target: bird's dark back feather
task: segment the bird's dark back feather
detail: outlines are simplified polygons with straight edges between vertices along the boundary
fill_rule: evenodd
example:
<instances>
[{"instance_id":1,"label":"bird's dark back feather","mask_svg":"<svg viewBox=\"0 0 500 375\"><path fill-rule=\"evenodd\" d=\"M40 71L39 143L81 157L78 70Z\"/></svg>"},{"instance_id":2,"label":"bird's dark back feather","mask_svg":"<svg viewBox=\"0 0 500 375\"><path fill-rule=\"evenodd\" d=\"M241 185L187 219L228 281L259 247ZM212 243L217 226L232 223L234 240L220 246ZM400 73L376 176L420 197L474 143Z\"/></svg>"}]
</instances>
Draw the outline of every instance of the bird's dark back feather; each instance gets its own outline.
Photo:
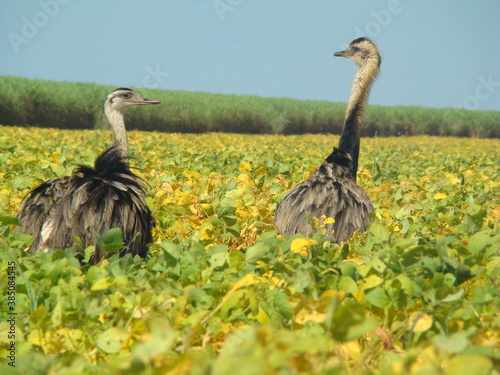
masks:
<instances>
[{"instance_id":1,"label":"bird's dark back feather","mask_svg":"<svg viewBox=\"0 0 500 375\"><path fill-rule=\"evenodd\" d=\"M43 224L45 223L50 215L57 206L68 190L71 178L70 175L60 178L44 182L32 190L25 199L18 216L22 226L18 229L27 234L33 236L33 241L30 247L30 251L37 251L41 244L42 240L41 232Z\"/></svg>"},{"instance_id":2,"label":"bird's dark back feather","mask_svg":"<svg viewBox=\"0 0 500 375\"><path fill-rule=\"evenodd\" d=\"M374 210L369 198L366 194L352 178L352 161L349 155L345 152L336 148L310 178L295 186L280 203L275 214L275 225L280 233L288 235L299 233L306 235L313 231L307 217L308 211L314 218L333 218L336 222L325 225L328 237L333 241L338 243L350 238L356 230L365 231L370 222L369 214Z\"/></svg>"},{"instance_id":3,"label":"bird's dark back feather","mask_svg":"<svg viewBox=\"0 0 500 375\"><path fill-rule=\"evenodd\" d=\"M57 238L55 245L65 244L72 241L73 236L80 237L85 248L91 245L97 245L94 234L104 235L110 229L118 227L122 230L126 247L120 250L120 254L129 253L143 257L147 256L147 245L152 242L152 229L156 223L144 199L145 192L141 179L130 170L128 160L121 155L117 147L113 146L107 150L96 159L94 168L80 166L75 175L81 176L61 203L61 209L57 211L55 217L56 225L65 229L60 231L61 237ZM100 247L96 246L93 262L97 262L107 256Z\"/></svg>"},{"instance_id":4,"label":"bird's dark back feather","mask_svg":"<svg viewBox=\"0 0 500 375\"><path fill-rule=\"evenodd\" d=\"M112 254L104 253L97 242L95 234L102 236L110 229L118 227L122 230L125 247L118 252L122 255L128 252L145 258L148 250L147 245L152 242L152 229L156 223L144 199L145 192L142 180L130 170L128 160L121 155L117 147L113 146L108 149L97 158L94 168L80 165L73 175L65 178L64 183L65 191L61 190L56 203L50 207L46 204L41 207L46 214L39 221L44 221L32 229L30 234L37 236L44 225L53 229L47 238L38 238L35 247L43 244L44 248L58 248L63 249L73 245L75 236L80 238L83 249L93 245L97 247L91 263L95 263ZM34 202L42 193L47 195L48 187L55 182L48 182L35 189L26 203L31 211L38 209Z\"/></svg>"}]
</instances>

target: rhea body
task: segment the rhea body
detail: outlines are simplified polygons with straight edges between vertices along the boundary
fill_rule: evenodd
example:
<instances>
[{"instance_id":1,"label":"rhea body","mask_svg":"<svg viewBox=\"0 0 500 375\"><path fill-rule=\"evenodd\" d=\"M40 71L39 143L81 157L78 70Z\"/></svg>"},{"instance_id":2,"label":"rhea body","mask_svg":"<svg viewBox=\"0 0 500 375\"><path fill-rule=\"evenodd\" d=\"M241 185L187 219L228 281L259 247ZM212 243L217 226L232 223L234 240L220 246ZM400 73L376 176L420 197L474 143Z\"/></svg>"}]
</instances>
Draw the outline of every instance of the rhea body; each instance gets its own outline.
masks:
<instances>
[{"instance_id":1,"label":"rhea body","mask_svg":"<svg viewBox=\"0 0 500 375\"><path fill-rule=\"evenodd\" d=\"M334 224L330 220L322 222L329 238L333 241L339 243L348 239L357 230L364 232L370 222L369 214L374 211L372 204L368 196L356 182L360 144L360 136L362 121L372 85L378 76L381 62L381 56L374 42L363 36L351 42L349 48L343 51L335 52L334 55L346 57L354 61L357 66L357 70L346 109L345 119L338 147L334 148L332 152L310 178L295 186L290 191L280 203L275 214L275 224L280 234L291 235L298 233L305 235L312 232L308 215L321 221L325 218L334 218Z\"/></svg>"},{"instance_id":2,"label":"rhea body","mask_svg":"<svg viewBox=\"0 0 500 375\"><path fill-rule=\"evenodd\" d=\"M142 180L132 172L129 163L128 141L123 113L128 106L158 104L160 101L145 99L133 90L126 88L118 88L107 97L103 107L114 137L114 145L105 150L95 161L94 167L79 166L72 175L48 181L43 183L31 191L24 203L18 216L21 222L21 230L33 236L33 241L29 251L47 251L53 248L63 249L74 245L76 236L80 239L82 250L94 244L96 249L89 263L96 263L111 254L103 252L96 238L96 234L102 236L109 230L117 227L121 229L125 246L117 252L121 255L128 253L145 257L148 250L147 245L152 242L152 229L156 223L144 199L145 191Z\"/></svg>"}]
</instances>

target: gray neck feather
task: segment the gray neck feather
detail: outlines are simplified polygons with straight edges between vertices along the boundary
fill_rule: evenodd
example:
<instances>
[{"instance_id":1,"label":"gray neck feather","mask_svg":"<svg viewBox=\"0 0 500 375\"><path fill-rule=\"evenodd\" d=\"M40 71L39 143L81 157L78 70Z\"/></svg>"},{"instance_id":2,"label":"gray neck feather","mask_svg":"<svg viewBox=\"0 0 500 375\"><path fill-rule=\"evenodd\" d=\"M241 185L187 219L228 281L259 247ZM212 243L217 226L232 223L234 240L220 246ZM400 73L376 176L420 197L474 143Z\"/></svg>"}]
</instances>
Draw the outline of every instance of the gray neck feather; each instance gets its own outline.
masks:
<instances>
[{"instance_id":1,"label":"gray neck feather","mask_svg":"<svg viewBox=\"0 0 500 375\"><path fill-rule=\"evenodd\" d=\"M111 127L115 140L115 144L124 158L129 157L128 146L128 140L126 132L123 114L118 110L114 109L109 106L106 106L104 111L107 119Z\"/></svg>"},{"instance_id":2,"label":"gray neck feather","mask_svg":"<svg viewBox=\"0 0 500 375\"><path fill-rule=\"evenodd\" d=\"M350 97L347 104L345 120L344 125L339 143L339 148L350 155L353 163L353 169L351 173L352 180L356 180L356 176L358 164L360 141L361 124L372 85L378 74L378 59L374 59L363 66L358 68L353 84Z\"/></svg>"}]
</instances>

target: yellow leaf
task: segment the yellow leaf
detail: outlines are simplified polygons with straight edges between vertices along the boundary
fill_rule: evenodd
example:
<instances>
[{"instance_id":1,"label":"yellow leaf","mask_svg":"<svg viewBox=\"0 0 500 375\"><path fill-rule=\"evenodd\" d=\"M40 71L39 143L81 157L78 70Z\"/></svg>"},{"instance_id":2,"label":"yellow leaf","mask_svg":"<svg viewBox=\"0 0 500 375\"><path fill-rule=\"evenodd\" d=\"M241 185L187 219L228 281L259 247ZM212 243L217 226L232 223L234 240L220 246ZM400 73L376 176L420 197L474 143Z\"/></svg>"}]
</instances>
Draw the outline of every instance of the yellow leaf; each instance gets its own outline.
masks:
<instances>
[{"instance_id":1,"label":"yellow leaf","mask_svg":"<svg viewBox=\"0 0 500 375\"><path fill-rule=\"evenodd\" d=\"M252 185L253 183L253 182L249 175L245 173L241 173L237 178L238 181L242 182L244 186L248 185Z\"/></svg>"},{"instance_id":2,"label":"yellow leaf","mask_svg":"<svg viewBox=\"0 0 500 375\"><path fill-rule=\"evenodd\" d=\"M98 317L98 321L102 323L105 323L106 320L104 314L101 312Z\"/></svg>"},{"instance_id":3,"label":"yellow leaf","mask_svg":"<svg viewBox=\"0 0 500 375\"><path fill-rule=\"evenodd\" d=\"M392 233L400 231L402 227L398 225L388 225L389 232Z\"/></svg>"},{"instance_id":4,"label":"yellow leaf","mask_svg":"<svg viewBox=\"0 0 500 375\"><path fill-rule=\"evenodd\" d=\"M65 347L73 351L77 350L80 344L82 343L85 336L83 332L78 329L73 329L63 328L56 331L56 332L60 339L65 345Z\"/></svg>"},{"instance_id":5,"label":"yellow leaf","mask_svg":"<svg viewBox=\"0 0 500 375\"><path fill-rule=\"evenodd\" d=\"M188 171L186 174L187 177L190 177L196 180L200 180L202 179L202 175L198 172L194 171L190 170L192 171Z\"/></svg>"},{"instance_id":6,"label":"yellow leaf","mask_svg":"<svg viewBox=\"0 0 500 375\"><path fill-rule=\"evenodd\" d=\"M436 349L432 346L428 346L419 353L413 361L409 368L409 372L403 372L403 374L410 373L416 374L417 373L429 373L421 370L425 370L429 363L437 363L437 353Z\"/></svg>"},{"instance_id":7,"label":"yellow leaf","mask_svg":"<svg viewBox=\"0 0 500 375\"><path fill-rule=\"evenodd\" d=\"M443 364L444 374L462 374L473 375L490 374L494 366L491 359L484 355L478 354L468 354L464 355L460 355L446 360Z\"/></svg>"},{"instance_id":8,"label":"yellow leaf","mask_svg":"<svg viewBox=\"0 0 500 375\"><path fill-rule=\"evenodd\" d=\"M370 172L370 171L366 169L362 169L358 172L363 176L368 178L372 178L373 177Z\"/></svg>"},{"instance_id":9,"label":"yellow leaf","mask_svg":"<svg viewBox=\"0 0 500 375\"><path fill-rule=\"evenodd\" d=\"M345 298L346 294L344 291L340 291L328 290L322 294L318 300L318 306L324 309L331 303L332 299L336 299L340 304Z\"/></svg>"},{"instance_id":10,"label":"yellow leaf","mask_svg":"<svg viewBox=\"0 0 500 375\"><path fill-rule=\"evenodd\" d=\"M251 171L252 169L252 165L250 163L246 162L241 162L238 167L238 168L240 171L245 173Z\"/></svg>"},{"instance_id":11,"label":"yellow leaf","mask_svg":"<svg viewBox=\"0 0 500 375\"><path fill-rule=\"evenodd\" d=\"M307 256L308 252L309 252L308 248L313 245L317 244L317 241L311 239L305 238L297 238L292 241L290 248L291 253L299 253L303 256Z\"/></svg>"},{"instance_id":12,"label":"yellow leaf","mask_svg":"<svg viewBox=\"0 0 500 375\"><path fill-rule=\"evenodd\" d=\"M44 341L45 341L45 338L41 330L38 329L31 332L28 337L28 341L35 345L42 346Z\"/></svg>"},{"instance_id":13,"label":"yellow leaf","mask_svg":"<svg viewBox=\"0 0 500 375\"><path fill-rule=\"evenodd\" d=\"M353 263L359 266L364 265L365 260L364 257L360 256L353 256L353 257L346 259L342 262L349 263Z\"/></svg>"},{"instance_id":14,"label":"yellow leaf","mask_svg":"<svg viewBox=\"0 0 500 375\"><path fill-rule=\"evenodd\" d=\"M215 231L215 229L212 223L210 222L205 222L200 230L200 240L205 241L207 241L211 239Z\"/></svg>"},{"instance_id":15,"label":"yellow leaf","mask_svg":"<svg viewBox=\"0 0 500 375\"><path fill-rule=\"evenodd\" d=\"M452 174L447 174L446 176L449 180L451 184L457 184L461 182L461 180L454 175Z\"/></svg>"},{"instance_id":16,"label":"yellow leaf","mask_svg":"<svg viewBox=\"0 0 500 375\"><path fill-rule=\"evenodd\" d=\"M413 327L413 331L416 332L424 332L428 330L432 327L433 322L433 318L425 313L424 313L417 311L415 312L414 312L410 315L409 320L410 327Z\"/></svg>"},{"instance_id":17,"label":"yellow leaf","mask_svg":"<svg viewBox=\"0 0 500 375\"><path fill-rule=\"evenodd\" d=\"M322 323L326 321L326 313L319 312L315 310L310 310L306 308L304 308L299 311L295 317L295 322L299 324L304 324L308 321L313 321L318 323Z\"/></svg>"},{"instance_id":18,"label":"yellow leaf","mask_svg":"<svg viewBox=\"0 0 500 375\"><path fill-rule=\"evenodd\" d=\"M240 288L244 286L247 286L262 282L262 277L252 273L246 275L241 279L235 283L232 289L236 289Z\"/></svg>"},{"instance_id":19,"label":"yellow leaf","mask_svg":"<svg viewBox=\"0 0 500 375\"><path fill-rule=\"evenodd\" d=\"M242 188L238 188L230 190L226 193L226 197L234 199L239 199L245 192L246 191Z\"/></svg>"},{"instance_id":20,"label":"yellow leaf","mask_svg":"<svg viewBox=\"0 0 500 375\"><path fill-rule=\"evenodd\" d=\"M41 347L45 353L50 354L54 354L61 351L61 345L60 338L53 332L49 331L44 335L40 330L36 330L31 332L31 333L28 337L28 341L33 344Z\"/></svg>"},{"instance_id":21,"label":"yellow leaf","mask_svg":"<svg viewBox=\"0 0 500 375\"><path fill-rule=\"evenodd\" d=\"M201 209L205 210L206 211L210 210L211 208L212 210L212 205L207 203L201 203L200 205Z\"/></svg>"},{"instance_id":22,"label":"yellow leaf","mask_svg":"<svg viewBox=\"0 0 500 375\"><path fill-rule=\"evenodd\" d=\"M500 218L500 209L492 209L491 212L491 214L493 217Z\"/></svg>"},{"instance_id":23,"label":"yellow leaf","mask_svg":"<svg viewBox=\"0 0 500 375\"><path fill-rule=\"evenodd\" d=\"M351 341L350 341L343 343L340 344L341 349L346 353L353 354L357 354L361 353L362 349L362 348L358 341L357 340L353 340Z\"/></svg>"},{"instance_id":24,"label":"yellow leaf","mask_svg":"<svg viewBox=\"0 0 500 375\"><path fill-rule=\"evenodd\" d=\"M262 167L257 169L254 171L254 175L257 176L264 174L269 174L268 170L268 166L266 165Z\"/></svg>"},{"instance_id":25,"label":"yellow leaf","mask_svg":"<svg viewBox=\"0 0 500 375\"><path fill-rule=\"evenodd\" d=\"M449 197L446 194L442 193L437 193L434 195L434 199L437 200L443 199Z\"/></svg>"},{"instance_id":26,"label":"yellow leaf","mask_svg":"<svg viewBox=\"0 0 500 375\"><path fill-rule=\"evenodd\" d=\"M329 218L325 218L323 222L324 225L328 224L332 224L335 223L335 219L331 217L327 217Z\"/></svg>"},{"instance_id":27,"label":"yellow leaf","mask_svg":"<svg viewBox=\"0 0 500 375\"><path fill-rule=\"evenodd\" d=\"M254 314L251 313L250 316L251 317L255 319L260 323L263 324L269 323L270 321L270 319L267 313L260 307L258 309L258 313L254 315Z\"/></svg>"},{"instance_id":28,"label":"yellow leaf","mask_svg":"<svg viewBox=\"0 0 500 375\"><path fill-rule=\"evenodd\" d=\"M362 284L361 285L363 290L369 289L379 285L385 280L383 279L378 276L374 274L372 274L362 280Z\"/></svg>"},{"instance_id":29,"label":"yellow leaf","mask_svg":"<svg viewBox=\"0 0 500 375\"><path fill-rule=\"evenodd\" d=\"M317 168L316 166L312 166L310 167L309 167L305 174L305 178L306 176L307 178L315 172Z\"/></svg>"}]
</instances>

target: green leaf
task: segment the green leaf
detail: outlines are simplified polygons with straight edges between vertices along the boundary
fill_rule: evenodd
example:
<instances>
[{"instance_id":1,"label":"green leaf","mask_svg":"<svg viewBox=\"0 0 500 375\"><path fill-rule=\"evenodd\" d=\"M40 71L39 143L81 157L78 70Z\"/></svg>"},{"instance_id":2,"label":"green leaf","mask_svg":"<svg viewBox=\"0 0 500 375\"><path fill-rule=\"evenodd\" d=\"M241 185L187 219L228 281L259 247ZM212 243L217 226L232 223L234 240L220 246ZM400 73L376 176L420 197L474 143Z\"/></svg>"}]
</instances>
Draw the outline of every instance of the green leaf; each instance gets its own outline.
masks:
<instances>
[{"instance_id":1,"label":"green leaf","mask_svg":"<svg viewBox=\"0 0 500 375\"><path fill-rule=\"evenodd\" d=\"M63 298L60 298L54 309L52 313L51 318L52 323L56 326L58 326L62 323L63 309L64 302L65 302Z\"/></svg>"},{"instance_id":2,"label":"green leaf","mask_svg":"<svg viewBox=\"0 0 500 375\"><path fill-rule=\"evenodd\" d=\"M230 216L234 215L237 209L235 208L237 207L229 206L224 206L219 209L217 213L217 216L221 218L227 215L231 215Z\"/></svg>"},{"instance_id":3,"label":"green leaf","mask_svg":"<svg viewBox=\"0 0 500 375\"><path fill-rule=\"evenodd\" d=\"M26 176L20 175L16 175L18 176L15 176L12 183L12 187L17 190L21 190L25 189L29 187L31 183L31 179Z\"/></svg>"},{"instance_id":4,"label":"green leaf","mask_svg":"<svg viewBox=\"0 0 500 375\"><path fill-rule=\"evenodd\" d=\"M245 256L245 259L247 263L253 264L262 259L267 255L270 249L268 244L260 242L259 242L247 249Z\"/></svg>"},{"instance_id":5,"label":"green leaf","mask_svg":"<svg viewBox=\"0 0 500 375\"><path fill-rule=\"evenodd\" d=\"M405 250L415 245L418 241L418 239L414 238L403 238L394 242L391 247L393 247L397 250L399 251L401 250Z\"/></svg>"},{"instance_id":6,"label":"green leaf","mask_svg":"<svg viewBox=\"0 0 500 375\"><path fill-rule=\"evenodd\" d=\"M296 271L295 276L295 280L294 284L295 288L299 293L303 293L306 288L314 288L315 284L315 279L313 274L310 269L307 269L301 268Z\"/></svg>"},{"instance_id":7,"label":"green leaf","mask_svg":"<svg viewBox=\"0 0 500 375\"><path fill-rule=\"evenodd\" d=\"M111 354L118 353L122 349L124 344L129 338L130 334L119 328L110 328L104 332L100 335L97 341L97 347L106 353Z\"/></svg>"},{"instance_id":8,"label":"green leaf","mask_svg":"<svg viewBox=\"0 0 500 375\"><path fill-rule=\"evenodd\" d=\"M156 317L153 321L148 322L151 334L147 338L143 338L138 344L133 346L132 352L135 357L142 361L150 361L157 357L170 351L178 337L179 332L171 328L168 319L164 318L164 319Z\"/></svg>"},{"instance_id":9,"label":"green leaf","mask_svg":"<svg viewBox=\"0 0 500 375\"><path fill-rule=\"evenodd\" d=\"M340 267L342 275L346 276L350 276L351 278L355 278L356 274L356 268L353 264L344 262L340 264Z\"/></svg>"},{"instance_id":10,"label":"green leaf","mask_svg":"<svg viewBox=\"0 0 500 375\"><path fill-rule=\"evenodd\" d=\"M225 265L229 260L229 254L227 253L216 253L211 256L209 262L212 267L221 267Z\"/></svg>"},{"instance_id":11,"label":"green leaf","mask_svg":"<svg viewBox=\"0 0 500 375\"><path fill-rule=\"evenodd\" d=\"M366 296L366 300L375 306L381 308L385 308L390 306L391 301L389 297L384 289L379 287L369 292Z\"/></svg>"},{"instance_id":12,"label":"green leaf","mask_svg":"<svg viewBox=\"0 0 500 375\"><path fill-rule=\"evenodd\" d=\"M404 292L407 296L413 296L414 294L414 286L413 282L409 277L404 274L401 274L397 276L395 280L399 281Z\"/></svg>"},{"instance_id":13,"label":"green leaf","mask_svg":"<svg viewBox=\"0 0 500 375\"><path fill-rule=\"evenodd\" d=\"M474 289L474 293L471 302L475 304L488 304L492 302L495 298L495 297L499 298L499 294L498 289L492 286L487 285L489 286L478 286Z\"/></svg>"},{"instance_id":14,"label":"green leaf","mask_svg":"<svg viewBox=\"0 0 500 375\"><path fill-rule=\"evenodd\" d=\"M446 302L446 303L458 301L458 300L462 299L462 298L464 294L464 290L462 289L461 288L458 292L451 294L447 295L446 297L442 299L442 302Z\"/></svg>"},{"instance_id":15,"label":"green leaf","mask_svg":"<svg viewBox=\"0 0 500 375\"><path fill-rule=\"evenodd\" d=\"M377 327L378 323L378 321L374 318L368 317L364 317L366 318L359 323L360 324L353 325L348 328L348 331L346 336L346 340L350 340L362 337L363 336Z\"/></svg>"},{"instance_id":16,"label":"green leaf","mask_svg":"<svg viewBox=\"0 0 500 375\"><path fill-rule=\"evenodd\" d=\"M455 285L456 279L456 278L453 274L449 273L446 273L444 276L443 284L451 288L451 287Z\"/></svg>"},{"instance_id":17,"label":"green leaf","mask_svg":"<svg viewBox=\"0 0 500 375\"><path fill-rule=\"evenodd\" d=\"M356 293L358 292L358 288L356 282L349 276L341 276L338 285L338 289L344 291L348 293Z\"/></svg>"},{"instance_id":18,"label":"green leaf","mask_svg":"<svg viewBox=\"0 0 500 375\"><path fill-rule=\"evenodd\" d=\"M222 216L222 219L227 226L232 226L236 224L238 219L236 215L226 215Z\"/></svg>"},{"instance_id":19,"label":"green leaf","mask_svg":"<svg viewBox=\"0 0 500 375\"><path fill-rule=\"evenodd\" d=\"M441 334L436 336L431 339L433 343L437 348L455 353L459 353L466 349L469 344L467 337L467 332L459 332L448 336Z\"/></svg>"},{"instance_id":20,"label":"green leaf","mask_svg":"<svg viewBox=\"0 0 500 375\"><path fill-rule=\"evenodd\" d=\"M102 248L105 252L112 253L122 249L124 245L123 242L123 236L122 232L120 228L113 228L106 232L102 238Z\"/></svg>"},{"instance_id":21,"label":"green leaf","mask_svg":"<svg viewBox=\"0 0 500 375\"><path fill-rule=\"evenodd\" d=\"M229 259L230 265L231 267L239 270L244 265L245 261L246 254L244 254L240 251L233 251L229 253Z\"/></svg>"},{"instance_id":22,"label":"green leaf","mask_svg":"<svg viewBox=\"0 0 500 375\"><path fill-rule=\"evenodd\" d=\"M20 221L19 220L16 216L5 214L0 214L0 223L10 225L17 225L15 226L21 225Z\"/></svg>"},{"instance_id":23,"label":"green leaf","mask_svg":"<svg viewBox=\"0 0 500 375\"><path fill-rule=\"evenodd\" d=\"M105 245L112 244L119 244L123 246L123 234L120 228L113 228L106 232L103 237L103 241Z\"/></svg>"},{"instance_id":24,"label":"green leaf","mask_svg":"<svg viewBox=\"0 0 500 375\"><path fill-rule=\"evenodd\" d=\"M109 289L109 288L112 284L114 279L113 277L106 277L98 279L93 285L92 284L91 290L95 291L100 290Z\"/></svg>"},{"instance_id":25,"label":"green leaf","mask_svg":"<svg viewBox=\"0 0 500 375\"><path fill-rule=\"evenodd\" d=\"M473 254L478 254L489 246L500 245L500 235L496 235L488 230L482 230L477 232L471 236L468 240L468 246L469 251Z\"/></svg>"},{"instance_id":26,"label":"green leaf","mask_svg":"<svg viewBox=\"0 0 500 375\"><path fill-rule=\"evenodd\" d=\"M481 209L479 210L473 214L467 214L466 213L464 222L466 226L467 230L469 234L472 234L479 230L483 225L483 220L487 213L487 209Z\"/></svg>"},{"instance_id":27,"label":"green leaf","mask_svg":"<svg viewBox=\"0 0 500 375\"><path fill-rule=\"evenodd\" d=\"M364 335L375 328L378 324L377 320L365 315L363 307L357 304L349 303L345 303L338 306L333 315L330 330L334 338L340 341L347 341L362 337Z\"/></svg>"},{"instance_id":28,"label":"green leaf","mask_svg":"<svg viewBox=\"0 0 500 375\"><path fill-rule=\"evenodd\" d=\"M387 267L385 263L381 261L378 257L375 257L371 259L371 263L370 263L373 268L374 269L381 274L385 271Z\"/></svg>"},{"instance_id":29,"label":"green leaf","mask_svg":"<svg viewBox=\"0 0 500 375\"><path fill-rule=\"evenodd\" d=\"M467 355L462 355L456 356L443 363L443 369L445 374L462 375L479 375L490 374L493 369L493 363L491 359L483 355L477 354L471 354Z\"/></svg>"}]
</instances>

